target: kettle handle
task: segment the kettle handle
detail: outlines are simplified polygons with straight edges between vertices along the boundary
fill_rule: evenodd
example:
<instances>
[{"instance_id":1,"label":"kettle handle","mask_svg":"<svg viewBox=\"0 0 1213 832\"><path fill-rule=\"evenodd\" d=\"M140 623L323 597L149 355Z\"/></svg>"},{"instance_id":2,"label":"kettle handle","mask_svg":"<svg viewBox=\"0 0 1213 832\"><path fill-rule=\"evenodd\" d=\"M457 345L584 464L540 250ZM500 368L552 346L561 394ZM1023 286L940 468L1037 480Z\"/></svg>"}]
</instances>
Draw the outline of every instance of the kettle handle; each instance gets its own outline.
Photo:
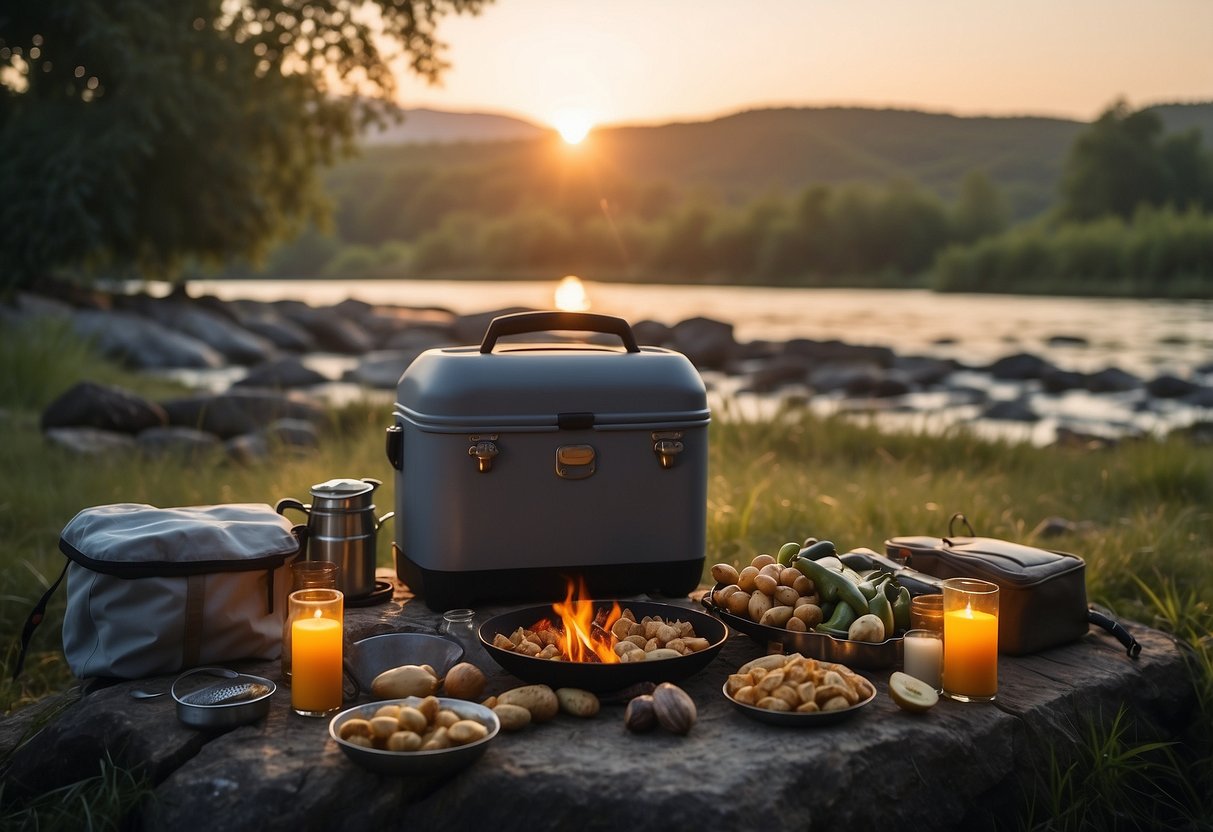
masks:
<instances>
[{"instance_id":1,"label":"kettle handle","mask_svg":"<svg viewBox=\"0 0 1213 832\"><path fill-rule=\"evenodd\" d=\"M297 500L292 498L284 498L279 500L275 506L276 513L283 515L286 509L295 509L305 514L310 516L311 504L304 504Z\"/></svg>"},{"instance_id":2,"label":"kettle handle","mask_svg":"<svg viewBox=\"0 0 1213 832\"><path fill-rule=\"evenodd\" d=\"M372 491L382 486L382 481L374 478L364 477L359 481L372 485Z\"/></svg>"},{"instance_id":3,"label":"kettle handle","mask_svg":"<svg viewBox=\"0 0 1213 832\"><path fill-rule=\"evenodd\" d=\"M391 519L395 517L395 513L396 512L392 511L385 514L379 518L375 522L375 528L377 532L382 525L382 524Z\"/></svg>"}]
</instances>

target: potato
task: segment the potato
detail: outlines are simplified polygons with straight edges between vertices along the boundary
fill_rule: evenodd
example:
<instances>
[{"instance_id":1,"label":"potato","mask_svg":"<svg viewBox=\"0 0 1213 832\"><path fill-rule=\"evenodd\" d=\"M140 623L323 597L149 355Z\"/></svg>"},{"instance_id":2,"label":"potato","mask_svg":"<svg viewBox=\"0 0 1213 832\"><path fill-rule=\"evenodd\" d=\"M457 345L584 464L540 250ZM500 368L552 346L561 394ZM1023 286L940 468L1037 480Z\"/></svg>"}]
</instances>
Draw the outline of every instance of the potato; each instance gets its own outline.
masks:
<instances>
[{"instance_id":1,"label":"potato","mask_svg":"<svg viewBox=\"0 0 1213 832\"><path fill-rule=\"evenodd\" d=\"M748 592L740 590L729 596L726 600L726 607L730 613L741 616L748 614L748 605L752 595Z\"/></svg>"},{"instance_id":2,"label":"potato","mask_svg":"<svg viewBox=\"0 0 1213 832\"><path fill-rule=\"evenodd\" d=\"M413 732L419 735L425 732L428 726L428 721L425 715L421 711L414 707L408 706L403 706L398 709L398 721L400 730Z\"/></svg>"},{"instance_id":3,"label":"potato","mask_svg":"<svg viewBox=\"0 0 1213 832\"><path fill-rule=\"evenodd\" d=\"M656 648L652 650L646 650L645 661L651 661L675 658L679 658L683 655L676 650L668 648Z\"/></svg>"},{"instance_id":4,"label":"potato","mask_svg":"<svg viewBox=\"0 0 1213 832\"><path fill-rule=\"evenodd\" d=\"M800 604L798 600L798 604L794 610L793 615L803 623L806 629L814 627L822 622L823 618L823 614L821 608L815 604L809 603Z\"/></svg>"},{"instance_id":5,"label":"potato","mask_svg":"<svg viewBox=\"0 0 1213 832\"><path fill-rule=\"evenodd\" d=\"M778 606L786 606L790 608L794 608L799 597L796 590L788 586L778 586L773 595L774 603Z\"/></svg>"},{"instance_id":6,"label":"potato","mask_svg":"<svg viewBox=\"0 0 1213 832\"><path fill-rule=\"evenodd\" d=\"M396 705L384 705L377 709L374 715L375 717L388 716L399 719L400 706Z\"/></svg>"},{"instance_id":7,"label":"potato","mask_svg":"<svg viewBox=\"0 0 1213 832\"><path fill-rule=\"evenodd\" d=\"M561 712L582 718L594 717L599 711L600 705L598 697L589 691L573 688L560 688L555 691Z\"/></svg>"},{"instance_id":8,"label":"potato","mask_svg":"<svg viewBox=\"0 0 1213 832\"><path fill-rule=\"evenodd\" d=\"M793 608L789 606L774 606L767 610L760 619L759 623L765 626L780 628L784 627L793 616Z\"/></svg>"},{"instance_id":9,"label":"potato","mask_svg":"<svg viewBox=\"0 0 1213 832\"><path fill-rule=\"evenodd\" d=\"M395 752L409 752L419 750L422 744L421 736L414 732L410 731L397 731L390 736L387 741L387 750Z\"/></svg>"},{"instance_id":10,"label":"potato","mask_svg":"<svg viewBox=\"0 0 1213 832\"><path fill-rule=\"evenodd\" d=\"M531 712L526 708L519 705L503 704L498 704L492 709L499 719L502 730L511 732L521 730L532 721Z\"/></svg>"},{"instance_id":11,"label":"potato","mask_svg":"<svg viewBox=\"0 0 1213 832\"><path fill-rule=\"evenodd\" d=\"M723 584L737 584L739 578L739 574L736 568L729 564L719 563L711 566L711 575L716 582Z\"/></svg>"},{"instance_id":12,"label":"potato","mask_svg":"<svg viewBox=\"0 0 1213 832\"><path fill-rule=\"evenodd\" d=\"M480 740L488 735L488 728L478 721L471 719L463 719L456 722L447 728L447 737L453 745L463 745Z\"/></svg>"},{"instance_id":13,"label":"potato","mask_svg":"<svg viewBox=\"0 0 1213 832\"><path fill-rule=\"evenodd\" d=\"M763 615L770 609L772 605L770 597L759 591L755 591L750 598L748 608L748 614L750 619L755 622L760 621Z\"/></svg>"},{"instance_id":14,"label":"potato","mask_svg":"<svg viewBox=\"0 0 1213 832\"><path fill-rule=\"evenodd\" d=\"M415 665L405 665L382 672L372 681L371 690L374 695L382 699L402 698L412 696L429 696L437 690L439 682L437 678L423 667Z\"/></svg>"},{"instance_id":15,"label":"potato","mask_svg":"<svg viewBox=\"0 0 1213 832\"><path fill-rule=\"evenodd\" d=\"M781 569L779 577L779 585L791 588L795 586L797 580L806 577L799 570L792 566L788 566Z\"/></svg>"},{"instance_id":16,"label":"potato","mask_svg":"<svg viewBox=\"0 0 1213 832\"><path fill-rule=\"evenodd\" d=\"M453 711L447 709L443 709L439 711L434 720L434 727L444 727L448 728L452 725L460 720L460 716Z\"/></svg>"},{"instance_id":17,"label":"potato","mask_svg":"<svg viewBox=\"0 0 1213 832\"><path fill-rule=\"evenodd\" d=\"M776 558L769 554L764 553L756 556L752 561L752 566L758 569L777 563Z\"/></svg>"},{"instance_id":18,"label":"potato","mask_svg":"<svg viewBox=\"0 0 1213 832\"><path fill-rule=\"evenodd\" d=\"M713 593L713 601L717 606L724 607L729 597L741 589L735 583L720 588Z\"/></svg>"},{"instance_id":19,"label":"potato","mask_svg":"<svg viewBox=\"0 0 1213 832\"><path fill-rule=\"evenodd\" d=\"M547 685L537 684L523 686L506 691L498 696L498 703L516 705L526 708L531 713L532 721L537 723L549 720L556 716L559 710L559 702L553 690Z\"/></svg>"},{"instance_id":20,"label":"potato","mask_svg":"<svg viewBox=\"0 0 1213 832\"><path fill-rule=\"evenodd\" d=\"M427 724L433 723L440 709L440 702L436 696L426 696L417 706L417 710L425 717Z\"/></svg>"},{"instance_id":21,"label":"potato","mask_svg":"<svg viewBox=\"0 0 1213 832\"><path fill-rule=\"evenodd\" d=\"M460 662L449 670L443 682L445 692L450 697L467 700L474 700L480 697L485 687L486 679L482 671L473 664L466 662Z\"/></svg>"},{"instance_id":22,"label":"potato","mask_svg":"<svg viewBox=\"0 0 1213 832\"><path fill-rule=\"evenodd\" d=\"M773 596L779 585L777 578L771 576L767 574L760 573L754 580L756 589L764 594L768 596Z\"/></svg>"},{"instance_id":23,"label":"potato","mask_svg":"<svg viewBox=\"0 0 1213 832\"><path fill-rule=\"evenodd\" d=\"M390 735L398 730L399 724L396 717L388 716L377 716L370 719L371 734L374 739L379 740L386 740Z\"/></svg>"},{"instance_id":24,"label":"potato","mask_svg":"<svg viewBox=\"0 0 1213 832\"><path fill-rule=\"evenodd\" d=\"M373 734L371 723L366 719L352 718L341 724L339 731L339 737L345 740L349 740L355 737L363 737L370 738Z\"/></svg>"},{"instance_id":25,"label":"potato","mask_svg":"<svg viewBox=\"0 0 1213 832\"><path fill-rule=\"evenodd\" d=\"M748 593L753 591L755 587L754 580L759 573L758 567L752 566L748 566L741 570L738 577L737 584L741 590Z\"/></svg>"},{"instance_id":26,"label":"potato","mask_svg":"<svg viewBox=\"0 0 1213 832\"><path fill-rule=\"evenodd\" d=\"M848 640L878 643L885 641L885 630L884 623L880 617L869 613L859 617L849 626L848 635Z\"/></svg>"}]
</instances>

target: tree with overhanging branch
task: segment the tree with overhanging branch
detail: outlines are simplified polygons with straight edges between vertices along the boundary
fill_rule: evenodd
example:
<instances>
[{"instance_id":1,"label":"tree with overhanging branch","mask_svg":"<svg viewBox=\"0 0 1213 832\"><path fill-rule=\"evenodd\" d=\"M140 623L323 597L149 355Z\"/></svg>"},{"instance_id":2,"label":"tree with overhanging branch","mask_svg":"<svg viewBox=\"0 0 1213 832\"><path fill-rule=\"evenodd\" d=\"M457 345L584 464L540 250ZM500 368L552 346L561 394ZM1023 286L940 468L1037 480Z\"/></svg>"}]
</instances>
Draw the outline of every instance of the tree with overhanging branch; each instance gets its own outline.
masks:
<instances>
[{"instance_id":1,"label":"tree with overhanging branch","mask_svg":"<svg viewBox=\"0 0 1213 832\"><path fill-rule=\"evenodd\" d=\"M186 259L218 262L234 257L255 258L308 223L325 223L328 208L318 177L319 168L353 152L358 131L393 115L398 71L410 71L433 83L446 67L436 26L447 14L478 13L488 0L169 0L7 0L0 10L0 293L55 276L100 271L171 279Z\"/></svg>"}]
</instances>

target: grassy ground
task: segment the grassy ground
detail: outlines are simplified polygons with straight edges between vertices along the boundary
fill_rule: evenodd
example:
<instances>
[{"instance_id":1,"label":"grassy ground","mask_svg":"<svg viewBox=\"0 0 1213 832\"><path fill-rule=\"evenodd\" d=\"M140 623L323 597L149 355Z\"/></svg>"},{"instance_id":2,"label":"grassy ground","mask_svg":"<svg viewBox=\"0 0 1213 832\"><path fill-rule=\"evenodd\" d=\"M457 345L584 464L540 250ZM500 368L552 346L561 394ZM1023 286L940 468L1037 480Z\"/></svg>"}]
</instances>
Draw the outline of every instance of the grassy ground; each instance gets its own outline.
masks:
<instances>
[{"instance_id":1,"label":"grassy ground","mask_svg":"<svg viewBox=\"0 0 1213 832\"><path fill-rule=\"evenodd\" d=\"M1025 812L1023 825L1054 829L1109 828L1102 820L1124 828L1148 827L1159 813L1198 824L1213 822L1213 527L1213 449L1178 442L1137 441L1101 451L1042 449L980 440L959 431L944 437L882 433L866 425L818 418L791 408L769 422L747 422L725 407L711 427L707 560L739 563L805 535L832 539L842 548L865 546L880 550L884 539L897 534L941 534L952 511L964 511L979 533L1076 552L1088 560L1088 595L1120 615L1171 631L1195 646L1192 668L1202 708L1182 746L1154 748L1134 743L1130 714L1108 726L1092 726L1089 766L1059 760L1055 771L1042 775L1042 794ZM23 621L35 600L63 567L57 534L80 508L103 503L137 500L165 506L241 501L272 502L283 496L305 497L308 485L339 475L374 476L385 480L375 499L383 510L393 504L393 480L383 454L383 429L391 417L383 405L353 405L332 415L319 451L303 456L276 456L260 466L240 466L218 459L186 469L177 461L124 456L86 460L43 443L36 422L40 408L79 378L98 378L160 396L164 386L100 363L62 332L39 335L0 332L0 565L0 626L5 634L0 650L11 665ZM35 637L24 677L0 681L0 710L9 713L73 683L59 647L65 593L60 589ZM1040 520L1053 515L1086 522L1081 534L1035 542L1031 533ZM1139 781L1173 785L1151 804L1137 796ZM97 791L110 796L121 777L103 770ZM380 535L380 563L390 564L389 535Z\"/></svg>"}]
</instances>

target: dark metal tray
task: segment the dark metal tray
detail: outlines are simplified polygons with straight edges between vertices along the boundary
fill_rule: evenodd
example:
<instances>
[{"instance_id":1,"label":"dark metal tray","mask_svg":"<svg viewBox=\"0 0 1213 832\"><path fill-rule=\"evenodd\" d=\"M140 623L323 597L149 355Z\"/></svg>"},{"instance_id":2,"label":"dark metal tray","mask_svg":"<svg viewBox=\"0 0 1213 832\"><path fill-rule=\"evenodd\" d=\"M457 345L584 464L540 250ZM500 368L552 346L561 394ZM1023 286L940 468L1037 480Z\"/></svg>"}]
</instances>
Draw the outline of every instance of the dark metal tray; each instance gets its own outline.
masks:
<instances>
[{"instance_id":1,"label":"dark metal tray","mask_svg":"<svg viewBox=\"0 0 1213 832\"><path fill-rule=\"evenodd\" d=\"M884 669L900 665L902 660L903 638L897 635L880 643L869 643L836 638L822 633L808 632L801 633L759 624L721 609L712 600L715 591L725 586L719 583L703 596L702 603L708 612L729 626L765 646L773 643L781 645L785 653L799 653L807 657L844 664L851 668Z\"/></svg>"}]
</instances>

